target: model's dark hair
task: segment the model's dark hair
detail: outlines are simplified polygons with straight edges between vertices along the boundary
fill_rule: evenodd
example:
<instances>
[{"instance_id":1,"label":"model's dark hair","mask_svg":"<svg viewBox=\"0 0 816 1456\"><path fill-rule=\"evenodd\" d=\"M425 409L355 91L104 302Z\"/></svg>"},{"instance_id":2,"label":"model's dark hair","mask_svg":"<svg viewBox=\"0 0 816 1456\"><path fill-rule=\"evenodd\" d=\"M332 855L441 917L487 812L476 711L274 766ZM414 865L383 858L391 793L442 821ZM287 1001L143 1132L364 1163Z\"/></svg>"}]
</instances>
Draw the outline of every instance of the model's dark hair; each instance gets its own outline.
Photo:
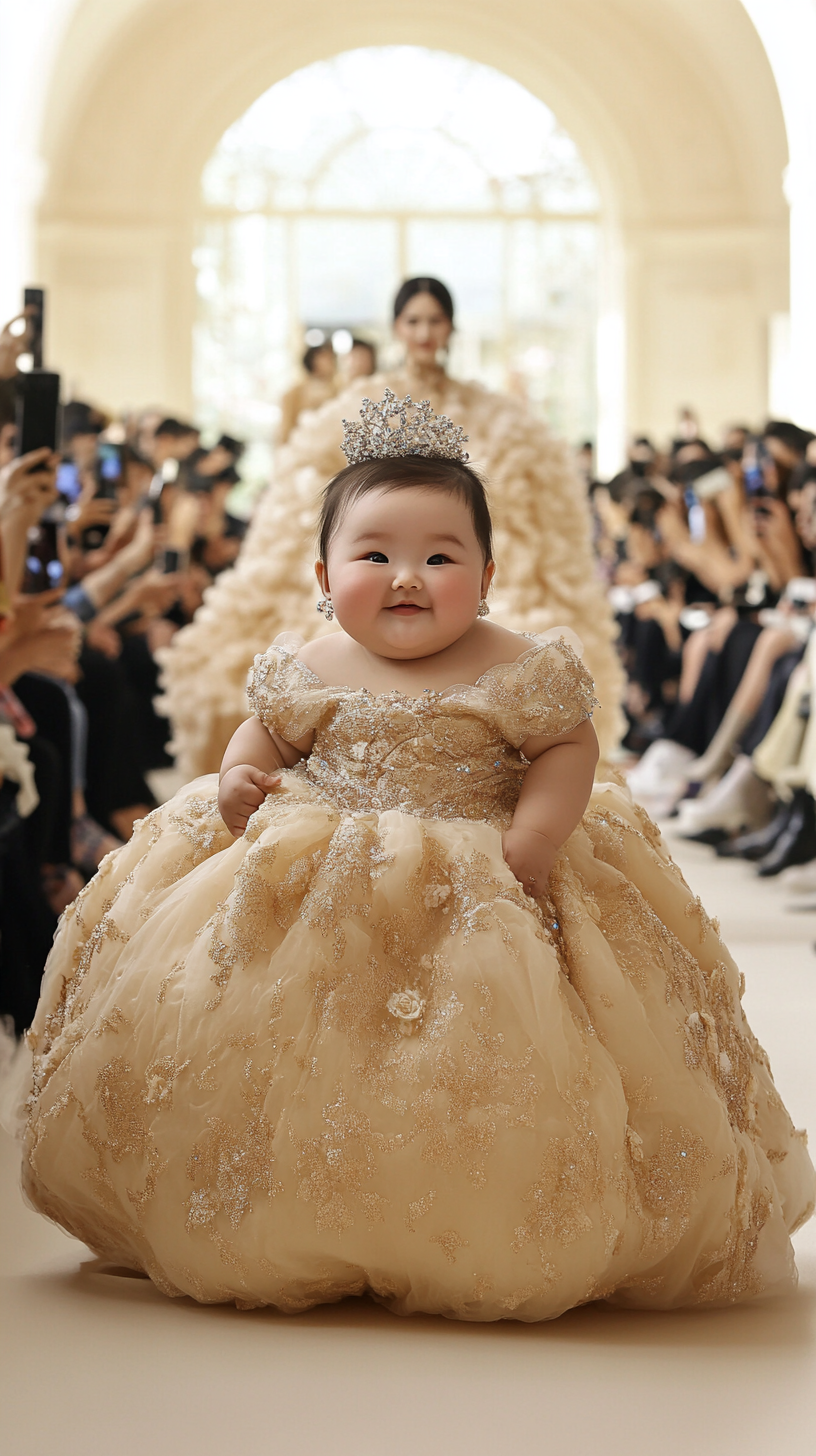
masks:
<instances>
[{"instance_id":1,"label":"model's dark hair","mask_svg":"<svg viewBox=\"0 0 816 1456\"><path fill-rule=\"evenodd\" d=\"M813 433L788 421L770 421L765 427L762 438L775 438L779 440L795 453L804 455L807 447L814 438Z\"/></svg>"},{"instance_id":2,"label":"model's dark hair","mask_svg":"<svg viewBox=\"0 0 816 1456\"><path fill-rule=\"evenodd\" d=\"M405 281L398 291L394 301L394 320L398 318L411 299L418 294L427 293L433 297L443 310L452 325L454 320L454 305L450 290L440 281L431 277L417 277Z\"/></svg>"},{"instance_id":3,"label":"model's dark hair","mask_svg":"<svg viewBox=\"0 0 816 1456\"><path fill-rule=\"evenodd\" d=\"M484 483L473 467L461 461L419 455L365 461L347 466L331 479L323 492L318 531L318 558L325 563L331 541L349 507L363 496L375 490L389 492L414 487L457 496L466 504L470 512L476 536L486 563L493 558L492 523Z\"/></svg>"},{"instance_id":4,"label":"model's dark hair","mask_svg":"<svg viewBox=\"0 0 816 1456\"><path fill-rule=\"evenodd\" d=\"M308 347L305 352L302 358L302 364L305 370L309 373L313 373L315 360L322 353L328 351L333 353L333 346L330 339L326 339L322 343Z\"/></svg>"}]
</instances>

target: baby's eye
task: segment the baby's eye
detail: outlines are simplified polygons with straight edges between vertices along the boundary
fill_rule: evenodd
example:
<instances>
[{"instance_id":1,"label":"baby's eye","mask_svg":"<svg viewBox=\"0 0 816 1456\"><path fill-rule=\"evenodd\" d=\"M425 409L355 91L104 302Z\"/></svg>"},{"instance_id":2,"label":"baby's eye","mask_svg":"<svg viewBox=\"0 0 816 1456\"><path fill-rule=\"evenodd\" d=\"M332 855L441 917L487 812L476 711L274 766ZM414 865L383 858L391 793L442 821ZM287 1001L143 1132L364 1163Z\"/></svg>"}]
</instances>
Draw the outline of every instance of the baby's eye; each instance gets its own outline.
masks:
<instances>
[{"instance_id":1,"label":"baby's eye","mask_svg":"<svg viewBox=\"0 0 816 1456\"><path fill-rule=\"evenodd\" d=\"M451 558L442 553L437 553L429 557L426 564L433 566L445 564L450 562Z\"/></svg>"},{"instance_id":2,"label":"baby's eye","mask_svg":"<svg viewBox=\"0 0 816 1456\"><path fill-rule=\"evenodd\" d=\"M371 561L377 564L388 564L388 558L384 553L377 551L366 553L362 559Z\"/></svg>"}]
</instances>

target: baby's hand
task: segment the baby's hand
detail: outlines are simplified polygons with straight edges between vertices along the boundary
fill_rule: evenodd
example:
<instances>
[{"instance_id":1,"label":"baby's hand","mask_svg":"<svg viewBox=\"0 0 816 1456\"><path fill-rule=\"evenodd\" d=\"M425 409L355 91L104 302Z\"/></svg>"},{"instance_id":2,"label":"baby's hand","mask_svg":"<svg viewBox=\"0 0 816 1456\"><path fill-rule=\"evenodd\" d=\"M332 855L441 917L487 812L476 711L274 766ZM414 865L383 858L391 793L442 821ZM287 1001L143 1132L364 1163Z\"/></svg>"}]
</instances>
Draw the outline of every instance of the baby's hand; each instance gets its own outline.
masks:
<instances>
[{"instance_id":1,"label":"baby's hand","mask_svg":"<svg viewBox=\"0 0 816 1456\"><path fill-rule=\"evenodd\" d=\"M545 893L549 876L558 853L557 847L544 835L532 829L511 826L502 836L502 845L504 857L509 867L528 895L536 899Z\"/></svg>"},{"instance_id":2,"label":"baby's hand","mask_svg":"<svg viewBox=\"0 0 816 1456\"><path fill-rule=\"evenodd\" d=\"M270 775L248 764L234 766L225 772L221 779L218 797L219 810L226 826L234 837L240 837L245 831L249 817L263 804L267 795L280 784L281 774Z\"/></svg>"}]
</instances>

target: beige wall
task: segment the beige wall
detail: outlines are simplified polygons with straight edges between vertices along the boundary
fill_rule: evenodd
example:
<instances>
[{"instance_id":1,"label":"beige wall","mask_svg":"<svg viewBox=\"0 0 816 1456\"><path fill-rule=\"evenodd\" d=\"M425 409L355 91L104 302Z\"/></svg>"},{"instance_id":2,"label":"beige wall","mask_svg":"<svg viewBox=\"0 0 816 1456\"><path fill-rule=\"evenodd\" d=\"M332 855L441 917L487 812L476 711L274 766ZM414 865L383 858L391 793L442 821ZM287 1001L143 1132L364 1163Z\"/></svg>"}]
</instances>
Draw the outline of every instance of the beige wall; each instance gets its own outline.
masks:
<instances>
[{"instance_id":1,"label":"beige wall","mask_svg":"<svg viewBox=\"0 0 816 1456\"><path fill-rule=\"evenodd\" d=\"M80 0L65 31L54 69L41 137L47 172L37 227L41 277L52 289L50 356L83 392L111 405L159 400L181 411L190 407L191 227L201 166L224 130L269 84L316 59L363 44L415 43L456 51L504 70L542 98L576 139L600 183L608 225L607 315L623 314L627 344L625 401L628 426L666 434L681 403L698 405L708 430L735 416L757 418L766 410L768 319L787 308L787 209L781 189L787 149L778 98L764 51L739 0L489 0L289 0ZM606 372L623 367L612 356Z\"/></svg>"}]
</instances>

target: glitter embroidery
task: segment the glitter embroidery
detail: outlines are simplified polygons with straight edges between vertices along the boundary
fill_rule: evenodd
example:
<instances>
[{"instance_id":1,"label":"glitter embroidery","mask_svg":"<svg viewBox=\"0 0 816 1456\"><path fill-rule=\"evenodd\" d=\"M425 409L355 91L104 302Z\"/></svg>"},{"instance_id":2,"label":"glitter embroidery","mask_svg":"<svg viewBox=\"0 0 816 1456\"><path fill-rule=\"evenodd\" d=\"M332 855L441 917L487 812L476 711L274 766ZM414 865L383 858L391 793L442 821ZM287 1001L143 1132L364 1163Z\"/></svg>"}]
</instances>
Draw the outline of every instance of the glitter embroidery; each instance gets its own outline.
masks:
<instances>
[{"instance_id":1,"label":"glitter embroidery","mask_svg":"<svg viewBox=\"0 0 816 1456\"><path fill-rule=\"evenodd\" d=\"M742 980L711 922L669 858L658 831L610 774L559 855L543 896L529 899L504 862L501 841L527 767L520 748L530 734L556 734L583 720L595 706L591 681L565 642L533 642L517 662L492 669L476 683L413 697L325 687L282 642L256 660L249 696L265 723L291 741L314 732L314 749L252 816L244 837L234 841L219 818L212 779L196 781L138 825L131 842L107 860L62 921L29 1042L34 1060L23 1177L31 1202L107 1259L148 1274L166 1295L292 1311L366 1292L404 1314L423 1309L466 1319L548 1318L590 1298L651 1307L719 1303L752 1296L790 1273L787 1229L807 1216L813 1188L803 1137L795 1132L741 1009Z\"/></svg>"}]
</instances>

